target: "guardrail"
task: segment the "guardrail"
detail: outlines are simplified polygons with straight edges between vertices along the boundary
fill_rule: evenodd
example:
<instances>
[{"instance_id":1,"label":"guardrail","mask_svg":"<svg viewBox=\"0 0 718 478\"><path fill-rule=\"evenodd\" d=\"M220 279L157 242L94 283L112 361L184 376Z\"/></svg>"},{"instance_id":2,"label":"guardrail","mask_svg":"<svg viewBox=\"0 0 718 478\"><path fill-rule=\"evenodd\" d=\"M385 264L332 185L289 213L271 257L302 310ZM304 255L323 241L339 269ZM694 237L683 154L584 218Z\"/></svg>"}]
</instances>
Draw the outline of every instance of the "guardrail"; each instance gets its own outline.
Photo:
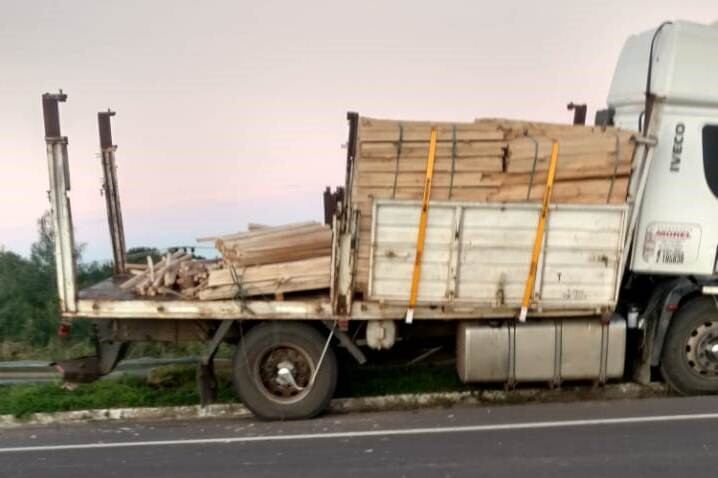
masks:
<instances>
[{"instance_id":1,"label":"guardrail","mask_svg":"<svg viewBox=\"0 0 718 478\"><path fill-rule=\"evenodd\" d=\"M46 361L25 360L23 361L0 362L0 385L4 385L24 383L47 383L61 380L61 374ZM199 360L195 357L186 357L162 359L145 357L122 361L113 372L103 378L115 378L128 375L143 377L147 375L151 369L162 366L181 364L195 364Z\"/></svg>"}]
</instances>

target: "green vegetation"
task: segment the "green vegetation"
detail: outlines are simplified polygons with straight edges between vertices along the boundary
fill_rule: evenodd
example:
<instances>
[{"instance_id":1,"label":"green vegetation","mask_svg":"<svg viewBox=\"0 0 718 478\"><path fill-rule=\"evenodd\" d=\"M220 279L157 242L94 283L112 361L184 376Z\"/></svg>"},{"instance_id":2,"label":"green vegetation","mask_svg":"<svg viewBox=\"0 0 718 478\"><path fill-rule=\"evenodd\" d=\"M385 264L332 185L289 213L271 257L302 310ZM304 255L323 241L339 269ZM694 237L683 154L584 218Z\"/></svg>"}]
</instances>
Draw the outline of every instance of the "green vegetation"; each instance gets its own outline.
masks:
<instances>
[{"instance_id":1,"label":"green vegetation","mask_svg":"<svg viewBox=\"0 0 718 478\"><path fill-rule=\"evenodd\" d=\"M80 384L73 390L66 390L55 384L17 385L0 387L0 415L9 414L20 417L39 412L49 412L118 407L148 407L190 405L198 404L199 400L193 380L170 386L153 386L138 378L125 377L117 380L104 380L90 384ZM220 401L232 401L232 392L226 383L220 390Z\"/></svg>"},{"instance_id":2,"label":"green vegetation","mask_svg":"<svg viewBox=\"0 0 718 478\"><path fill-rule=\"evenodd\" d=\"M447 365L437 364L381 366L370 366L358 367L352 370L349 377L350 382L346 391L340 390L340 395L351 396L371 396L393 394L401 394L471 390L472 386L461 383L453 363Z\"/></svg>"},{"instance_id":3,"label":"green vegetation","mask_svg":"<svg viewBox=\"0 0 718 478\"><path fill-rule=\"evenodd\" d=\"M0 415L8 414L23 417L39 412L51 412L118 407L148 407L194 405L200 403L196 387L194 366L169 366L155 369L146 380L132 377L125 377L114 380L108 379L90 384L82 384L72 391L61 388L58 384L14 385L0 387ZM471 387L460 382L452 365L427 365L380 367L355 367L348 371L337 393L338 397L355 397L407 393L471 390ZM229 369L218 369L218 402L229 403L236 401L229 376Z\"/></svg>"},{"instance_id":4,"label":"green vegetation","mask_svg":"<svg viewBox=\"0 0 718 478\"><path fill-rule=\"evenodd\" d=\"M60 321L55 270L54 243L49 214L45 213L38 221L38 239L31 247L30 257L26 258L0 247L0 360L35 359L58 360L92 354L95 348L91 342L91 322L79 320L74 322L69 337L59 338L56 333ZM81 263L83 245L75 251L77 262L77 281L80 288L90 286L112 275L112 265L107 262ZM196 346L147 343L131 348L130 357L147 356L172 356L197 354ZM157 261L162 257L157 249L144 247L128 249L128 262L145 262L148 255Z\"/></svg>"},{"instance_id":5,"label":"green vegetation","mask_svg":"<svg viewBox=\"0 0 718 478\"><path fill-rule=\"evenodd\" d=\"M67 353L89 349L90 323L77 323L73 328L72 335L61 345L56 333L60 319L57 298L54 253L54 241L49 221L49 214L45 214L38 222L39 239L32 245L30 257L26 258L12 252L0 249L0 360L31 357L38 358L58 353L62 350ZM110 264L93 262L78 264L78 282L81 287L98 281L109 276L111 272ZM76 252L79 261L82 250L81 246Z\"/></svg>"}]
</instances>

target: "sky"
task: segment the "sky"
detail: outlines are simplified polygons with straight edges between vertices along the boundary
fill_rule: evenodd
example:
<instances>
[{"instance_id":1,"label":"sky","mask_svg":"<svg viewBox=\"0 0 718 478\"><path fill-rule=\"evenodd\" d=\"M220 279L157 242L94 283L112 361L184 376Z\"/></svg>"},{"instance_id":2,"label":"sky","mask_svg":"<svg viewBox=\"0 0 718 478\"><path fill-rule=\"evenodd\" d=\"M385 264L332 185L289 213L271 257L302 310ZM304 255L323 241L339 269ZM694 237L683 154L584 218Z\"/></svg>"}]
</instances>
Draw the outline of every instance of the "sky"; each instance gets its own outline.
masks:
<instances>
[{"instance_id":1,"label":"sky","mask_svg":"<svg viewBox=\"0 0 718 478\"><path fill-rule=\"evenodd\" d=\"M226 1L144 0L0 1L0 247L26 255L36 236L36 221L49 206L47 171L40 94L64 89L69 100L61 106L61 127L68 140L76 241L86 243L84 260L108 260L111 252L102 187L96 112L112 108L120 193L128 246L196 245L194 238L243 230L248 222L278 224L323 218L321 196L324 186L344 184L346 111L356 111L367 116L400 119L470 121L477 117L499 117L560 122L570 122L569 100L589 104L589 120L603 107L621 46L628 36L654 27L666 20L684 19L710 24L718 20L718 4L715 0L587 1L380 0Z\"/></svg>"}]
</instances>

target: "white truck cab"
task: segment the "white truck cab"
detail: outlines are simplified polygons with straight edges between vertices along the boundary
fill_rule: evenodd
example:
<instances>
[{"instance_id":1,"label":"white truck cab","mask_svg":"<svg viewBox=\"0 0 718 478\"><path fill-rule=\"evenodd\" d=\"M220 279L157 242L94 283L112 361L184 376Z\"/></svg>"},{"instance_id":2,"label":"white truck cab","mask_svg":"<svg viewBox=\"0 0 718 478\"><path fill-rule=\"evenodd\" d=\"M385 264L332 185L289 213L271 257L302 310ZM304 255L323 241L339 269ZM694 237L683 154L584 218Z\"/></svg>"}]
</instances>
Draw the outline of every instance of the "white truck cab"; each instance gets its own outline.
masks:
<instances>
[{"instance_id":1,"label":"white truck cab","mask_svg":"<svg viewBox=\"0 0 718 478\"><path fill-rule=\"evenodd\" d=\"M710 26L680 21L664 24L660 27L631 37L627 40L620 55L608 96L608 104L614 115L614 124L622 128L638 130L649 128L657 141L645 188L631 258L631 270L636 273L710 276L716 272L716 256L718 249L718 179L718 23ZM646 125L646 110L650 116Z\"/></svg>"}]
</instances>

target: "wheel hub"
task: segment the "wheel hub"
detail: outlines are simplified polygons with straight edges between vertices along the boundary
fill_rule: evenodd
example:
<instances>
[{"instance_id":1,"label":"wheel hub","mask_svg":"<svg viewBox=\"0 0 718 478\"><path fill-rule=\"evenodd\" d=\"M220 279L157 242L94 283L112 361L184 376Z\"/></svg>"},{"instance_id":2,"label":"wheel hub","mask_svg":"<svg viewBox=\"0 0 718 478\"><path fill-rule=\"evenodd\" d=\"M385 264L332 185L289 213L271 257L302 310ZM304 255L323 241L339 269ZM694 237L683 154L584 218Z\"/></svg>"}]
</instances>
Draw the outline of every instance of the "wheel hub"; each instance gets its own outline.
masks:
<instances>
[{"instance_id":1,"label":"wheel hub","mask_svg":"<svg viewBox=\"0 0 718 478\"><path fill-rule=\"evenodd\" d=\"M697 327L693 330L688 338L686 345L686 358L690 367L698 374L703 375L718 376L718 323L707 321Z\"/></svg>"},{"instance_id":2,"label":"wheel hub","mask_svg":"<svg viewBox=\"0 0 718 478\"><path fill-rule=\"evenodd\" d=\"M291 402L302 398L306 395L314 367L312 362L304 352L291 346L275 346L264 353L258 362L255 376L262 392L270 399L281 402Z\"/></svg>"},{"instance_id":3,"label":"wheel hub","mask_svg":"<svg viewBox=\"0 0 718 478\"><path fill-rule=\"evenodd\" d=\"M276 379L277 383L281 386L287 386L293 388L298 391L302 391L302 388L298 386L294 377L294 373L295 367L293 363L286 361L284 361L280 363L279 362Z\"/></svg>"}]
</instances>

